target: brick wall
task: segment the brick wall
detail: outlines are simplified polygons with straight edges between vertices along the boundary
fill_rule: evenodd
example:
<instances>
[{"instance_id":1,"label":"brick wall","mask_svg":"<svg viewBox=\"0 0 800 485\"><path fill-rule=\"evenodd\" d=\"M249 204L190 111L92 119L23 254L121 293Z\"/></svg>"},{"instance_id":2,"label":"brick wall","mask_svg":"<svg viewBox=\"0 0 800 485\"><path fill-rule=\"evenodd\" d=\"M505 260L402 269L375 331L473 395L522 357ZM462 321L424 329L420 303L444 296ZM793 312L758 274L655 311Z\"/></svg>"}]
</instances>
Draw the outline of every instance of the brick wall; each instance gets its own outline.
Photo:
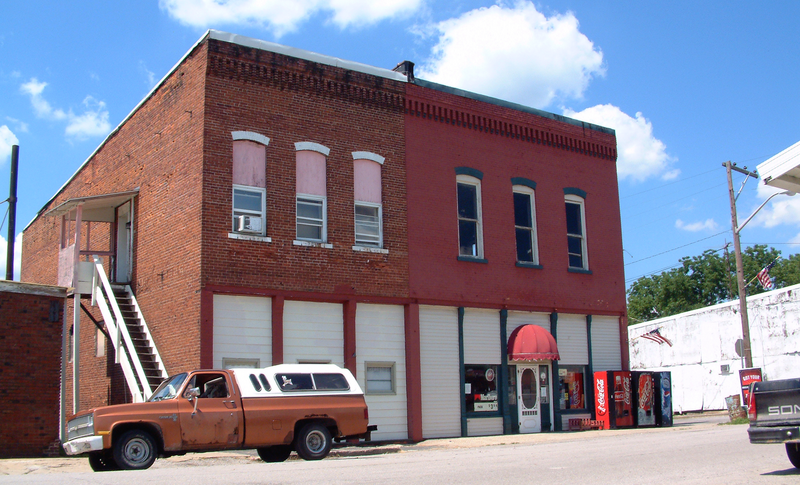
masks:
<instances>
[{"instance_id":1,"label":"brick wall","mask_svg":"<svg viewBox=\"0 0 800 485\"><path fill-rule=\"evenodd\" d=\"M403 83L263 51L253 50L219 41L209 41L210 51L206 109L203 227L203 284L214 286L270 289L276 291L322 293L333 296L366 295L386 297L405 297L408 293L408 250L406 241L405 146L402 105ZM267 235L273 242L256 242L231 239L232 131L254 131L270 138L267 154ZM327 239L333 248L295 246L296 142L320 143L331 150L327 160ZM386 158L382 168L382 193L384 245L389 254L353 252L354 232L353 157L354 151L369 151Z\"/></svg>"},{"instance_id":2,"label":"brick wall","mask_svg":"<svg viewBox=\"0 0 800 485\"><path fill-rule=\"evenodd\" d=\"M406 156L408 176L409 246L411 296L433 302L592 314L625 314L625 296L616 166L616 148L613 134L420 86L408 85L406 105ZM468 167L482 171L484 176L481 185L484 247L486 264L458 261L458 233L456 199L456 167ZM511 177L523 177L536 182L535 203L541 269L517 268ZM590 275L568 272L566 225L563 189L567 187L577 187L587 192L585 203Z\"/></svg>"},{"instance_id":3,"label":"brick wall","mask_svg":"<svg viewBox=\"0 0 800 485\"><path fill-rule=\"evenodd\" d=\"M138 189L139 193L134 202L133 289L169 372L174 373L198 367L200 363L200 242L205 79L206 67L206 44L199 45L136 112L103 142L96 152L77 172L25 231L21 277L22 281L54 284L57 278L60 218L43 216L46 211L71 198L114 193ZM94 358L94 323L82 314L81 352L88 352L82 371L80 409L128 399L119 381L111 348L104 359ZM92 239L102 241L104 237L93 232ZM72 410L70 386L67 407ZM102 320L94 308L95 318Z\"/></svg>"},{"instance_id":4,"label":"brick wall","mask_svg":"<svg viewBox=\"0 0 800 485\"><path fill-rule=\"evenodd\" d=\"M44 456L52 452L51 445L59 439L59 383L61 356L61 334L65 289L0 281L0 403L0 458Z\"/></svg>"}]
</instances>

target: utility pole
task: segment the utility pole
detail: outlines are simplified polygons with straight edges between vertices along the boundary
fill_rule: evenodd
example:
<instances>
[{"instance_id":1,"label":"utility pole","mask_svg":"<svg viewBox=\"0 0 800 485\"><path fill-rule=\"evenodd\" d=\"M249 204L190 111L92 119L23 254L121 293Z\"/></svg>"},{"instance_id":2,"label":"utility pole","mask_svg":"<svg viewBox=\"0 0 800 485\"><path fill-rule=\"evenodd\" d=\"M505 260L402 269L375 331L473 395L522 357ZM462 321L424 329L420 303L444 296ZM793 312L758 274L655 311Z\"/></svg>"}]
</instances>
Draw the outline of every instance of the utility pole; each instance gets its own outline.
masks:
<instances>
[{"instance_id":1,"label":"utility pole","mask_svg":"<svg viewBox=\"0 0 800 485\"><path fill-rule=\"evenodd\" d=\"M746 299L746 290L744 281L743 264L740 241L736 204L736 195L734 191L732 179L732 171L734 170L757 179L758 175L745 169L741 169L732 165L729 160L722 165L726 167L730 201L734 248L737 273L737 281L739 297L741 322L743 341L743 351L746 368L753 368L749 323Z\"/></svg>"},{"instance_id":2,"label":"utility pole","mask_svg":"<svg viewBox=\"0 0 800 485\"><path fill-rule=\"evenodd\" d=\"M6 280L13 281L14 258L15 246L15 233L16 217L17 195L18 163L19 145L12 145L11 160L10 191L8 200L9 204L9 221L7 247L6 268Z\"/></svg>"}]
</instances>

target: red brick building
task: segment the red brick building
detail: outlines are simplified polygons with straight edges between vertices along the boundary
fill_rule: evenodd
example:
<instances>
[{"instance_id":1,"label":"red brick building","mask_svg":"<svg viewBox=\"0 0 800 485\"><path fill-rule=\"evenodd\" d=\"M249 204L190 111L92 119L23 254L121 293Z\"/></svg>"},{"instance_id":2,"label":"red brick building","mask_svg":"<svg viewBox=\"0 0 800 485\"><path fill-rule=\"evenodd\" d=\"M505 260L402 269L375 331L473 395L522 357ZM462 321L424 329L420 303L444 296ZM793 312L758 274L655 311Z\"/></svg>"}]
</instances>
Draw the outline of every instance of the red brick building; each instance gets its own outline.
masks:
<instances>
[{"instance_id":1,"label":"red brick building","mask_svg":"<svg viewBox=\"0 0 800 485\"><path fill-rule=\"evenodd\" d=\"M68 411L145 397L162 376L197 367L264 366L284 362L331 362L350 368L365 389L377 440L559 430L566 418L591 416L591 371L626 367L625 299L614 130L416 79L410 61L386 70L212 30L204 36L95 151L24 231L22 280L74 287L86 310L68 310L79 363L66 367ZM88 301L100 272L110 279L106 297ZM129 342L128 352L113 351Z\"/></svg>"}]
</instances>

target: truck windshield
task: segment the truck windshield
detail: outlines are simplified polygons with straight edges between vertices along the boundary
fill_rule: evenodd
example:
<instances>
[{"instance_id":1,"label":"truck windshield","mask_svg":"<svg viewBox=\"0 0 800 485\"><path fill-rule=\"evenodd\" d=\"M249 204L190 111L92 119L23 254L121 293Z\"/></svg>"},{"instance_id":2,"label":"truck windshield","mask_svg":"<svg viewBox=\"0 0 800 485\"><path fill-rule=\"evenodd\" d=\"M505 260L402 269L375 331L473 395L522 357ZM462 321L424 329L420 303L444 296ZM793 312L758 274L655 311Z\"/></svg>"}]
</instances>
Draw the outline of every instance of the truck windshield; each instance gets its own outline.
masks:
<instances>
[{"instance_id":1,"label":"truck windshield","mask_svg":"<svg viewBox=\"0 0 800 485\"><path fill-rule=\"evenodd\" d=\"M181 386L186 379L188 374L186 373L182 373L168 378L160 384L148 401L153 402L171 399L175 398Z\"/></svg>"}]
</instances>

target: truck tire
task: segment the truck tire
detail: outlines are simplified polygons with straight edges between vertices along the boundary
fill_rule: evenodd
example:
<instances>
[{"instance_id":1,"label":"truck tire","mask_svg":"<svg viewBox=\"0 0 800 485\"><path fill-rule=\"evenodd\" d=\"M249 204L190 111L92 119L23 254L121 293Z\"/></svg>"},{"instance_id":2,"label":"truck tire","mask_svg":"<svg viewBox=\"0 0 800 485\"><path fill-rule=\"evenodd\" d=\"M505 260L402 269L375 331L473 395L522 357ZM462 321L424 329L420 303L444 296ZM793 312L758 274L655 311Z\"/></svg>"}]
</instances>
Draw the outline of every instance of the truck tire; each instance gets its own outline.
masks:
<instances>
[{"instance_id":1,"label":"truck tire","mask_svg":"<svg viewBox=\"0 0 800 485\"><path fill-rule=\"evenodd\" d=\"M257 450L259 457L265 462L273 463L286 461L290 455L292 450L291 446L287 445L277 445L279 446L274 446L259 448Z\"/></svg>"},{"instance_id":2,"label":"truck tire","mask_svg":"<svg viewBox=\"0 0 800 485\"><path fill-rule=\"evenodd\" d=\"M99 451L90 453L88 457L89 464L93 471L98 472L118 470L118 468L110 451Z\"/></svg>"},{"instance_id":3,"label":"truck tire","mask_svg":"<svg viewBox=\"0 0 800 485\"><path fill-rule=\"evenodd\" d=\"M126 432L118 439L114 445L113 452L114 460L121 469L128 470L141 470L149 468L155 462L157 451L155 442L149 433L141 430L131 430Z\"/></svg>"},{"instance_id":4,"label":"truck tire","mask_svg":"<svg viewBox=\"0 0 800 485\"><path fill-rule=\"evenodd\" d=\"M330 433L326 427L321 424L312 422L304 426L296 438L295 448L300 457L306 460L319 460L325 458L328 454L332 445L332 441Z\"/></svg>"},{"instance_id":5,"label":"truck tire","mask_svg":"<svg viewBox=\"0 0 800 485\"><path fill-rule=\"evenodd\" d=\"M786 443L785 446L787 455L790 461L794 467L800 469L800 443Z\"/></svg>"}]
</instances>

